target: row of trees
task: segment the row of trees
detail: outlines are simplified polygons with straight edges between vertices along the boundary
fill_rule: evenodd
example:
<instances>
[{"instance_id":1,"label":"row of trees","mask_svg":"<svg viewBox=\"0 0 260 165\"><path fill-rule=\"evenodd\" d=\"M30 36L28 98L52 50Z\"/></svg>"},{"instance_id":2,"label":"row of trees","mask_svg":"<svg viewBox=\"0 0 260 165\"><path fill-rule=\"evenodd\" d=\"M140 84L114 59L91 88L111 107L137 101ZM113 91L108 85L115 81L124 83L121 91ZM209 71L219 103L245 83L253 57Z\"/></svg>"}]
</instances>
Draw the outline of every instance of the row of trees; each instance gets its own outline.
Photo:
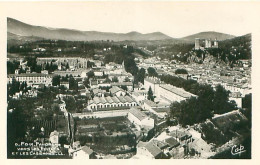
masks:
<instances>
[{"instance_id":1,"label":"row of trees","mask_svg":"<svg viewBox=\"0 0 260 165\"><path fill-rule=\"evenodd\" d=\"M191 97L191 98L184 101L172 103L171 108L171 117L176 118L182 126L183 125L193 125L193 124L202 122L209 118L213 117L214 114L221 114L232 111L232 110L236 109L236 103L233 101L230 102L228 98L228 93L223 87L219 85L217 86L215 91L208 85L203 85L205 86L201 86L198 93L198 97Z\"/></svg>"},{"instance_id":2,"label":"row of trees","mask_svg":"<svg viewBox=\"0 0 260 165\"><path fill-rule=\"evenodd\" d=\"M195 97L189 99L185 101L180 102L176 102L171 105L171 117L179 119L180 124L186 125L190 125L196 123L201 122L208 118L210 118L215 114L222 114L234 110L236 106L235 102L230 102L228 96L229 98L229 91L227 91L220 85L216 86L215 91L210 85L200 84L193 80L186 80L175 76L167 75L163 75L159 77L164 82L183 89L198 96L197 98Z\"/></svg>"},{"instance_id":3,"label":"row of trees","mask_svg":"<svg viewBox=\"0 0 260 165\"><path fill-rule=\"evenodd\" d=\"M13 83L8 84L7 87L7 93L8 97L13 95L18 92L23 91L21 92L26 92L31 88L29 87L28 87L26 82L24 82L20 83L20 82L15 80L14 78L12 82Z\"/></svg>"},{"instance_id":4,"label":"row of trees","mask_svg":"<svg viewBox=\"0 0 260 165\"><path fill-rule=\"evenodd\" d=\"M140 68L135 76L135 80L134 83L137 84L139 82L143 84L144 84L144 79L146 76L146 72L144 68L141 68L141 70ZM147 70L147 75L150 77L158 77L158 73L156 71L153 67L149 67Z\"/></svg>"}]
</instances>

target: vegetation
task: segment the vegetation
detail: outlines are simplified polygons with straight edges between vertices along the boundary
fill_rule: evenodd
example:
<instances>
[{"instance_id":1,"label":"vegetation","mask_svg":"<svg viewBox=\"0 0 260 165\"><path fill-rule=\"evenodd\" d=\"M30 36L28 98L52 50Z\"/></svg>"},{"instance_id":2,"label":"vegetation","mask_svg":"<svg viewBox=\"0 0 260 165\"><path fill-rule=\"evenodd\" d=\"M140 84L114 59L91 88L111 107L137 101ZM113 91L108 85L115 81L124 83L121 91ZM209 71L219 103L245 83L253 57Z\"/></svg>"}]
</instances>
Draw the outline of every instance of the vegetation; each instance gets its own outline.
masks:
<instances>
[{"instance_id":1,"label":"vegetation","mask_svg":"<svg viewBox=\"0 0 260 165\"><path fill-rule=\"evenodd\" d=\"M78 82L71 76L70 75L69 82L69 89L72 90L78 91Z\"/></svg>"},{"instance_id":2,"label":"vegetation","mask_svg":"<svg viewBox=\"0 0 260 165\"><path fill-rule=\"evenodd\" d=\"M252 95L251 93L246 95L245 96L242 100L242 108L246 109L245 110L244 115L245 113L245 115L249 120L250 122L252 118ZM250 124L251 126L251 123Z\"/></svg>"},{"instance_id":3,"label":"vegetation","mask_svg":"<svg viewBox=\"0 0 260 165\"><path fill-rule=\"evenodd\" d=\"M147 70L148 72L148 76L151 77L157 77L158 75L158 73L156 71L153 67L149 67Z\"/></svg>"},{"instance_id":4,"label":"vegetation","mask_svg":"<svg viewBox=\"0 0 260 165\"><path fill-rule=\"evenodd\" d=\"M18 69L18 68L20 64L18 61L16 61L10 62L12 61L7 61L7 74L14 74L16 69Z\"/></svg>"},{"instance_id":5,"label":"vegetation","mask_svg":"<svg viewBox=\"0 0 260 165\"><path fill-rule=\"evenodd\" d=\"M177 69L175 72L175 74L188 74L187 70L185 69Z\"/></svg>"},{"instance_id":6,"label":"vegetation","mask_svg":"<svg viewBox=\"0 0 260 165\"><path fill-rule=\"evenodd\" d=\"M151 87L149 87L147 99L153 101L154 101L153 91L152 91Z\"/></svg>"},{"instance_id":7,"label":"vegetation","mask_svg":"<svg viewBox=\"0 0 260 165\"><path fill-rule=\"evenodd\" d=\"M138 70L138 72L135 77L135 83L137 84L138 82L142 82L140 83L144 84L145 73L145 69L144 68L140 68L142 69Z\"/></svg>"},{"instance_id":8,"label":"vegetation","mask_svg":"<svg viewBox=\"0 0 260 165\"><path fill-rule=\"evenodd\" d=\"M54 76L52 80L52 86L60 86L60 81L61 77L58 75L56 76Z\"/></svg>"},{"instance_id":9,"label":"vegetation","mask_svg":"<svg viewBox=\"0 0 260 165\"><path fill-rule=\"evenodd\" d=\"M174 86L178 87L183 88L187 91L192 93L198 96L197 98L191 98L187 100L179 102L176 102L171 105L171 117L178 119L179 123L183 125L190 125L202 122L211 117L215 114L222 114L230 111L236 109L236 106L234 102L229 102L228 98L229 92L225 90L222 86L218 85L215 91L211 86L198 84L196 81L190 80L186 80L174 76L166 75L161 76L161 80Z\"/></svg>"}]
</instances>

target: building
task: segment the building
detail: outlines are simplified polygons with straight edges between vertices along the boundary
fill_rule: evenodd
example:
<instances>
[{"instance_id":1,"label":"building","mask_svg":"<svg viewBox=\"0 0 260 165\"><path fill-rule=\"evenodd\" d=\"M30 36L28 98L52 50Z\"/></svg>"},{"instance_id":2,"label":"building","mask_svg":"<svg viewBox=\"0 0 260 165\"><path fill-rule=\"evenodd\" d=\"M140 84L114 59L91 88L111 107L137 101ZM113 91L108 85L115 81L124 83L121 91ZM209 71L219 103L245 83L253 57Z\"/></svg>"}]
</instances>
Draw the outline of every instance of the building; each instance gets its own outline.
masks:
<instances>
[{"instance_id":1,"label":"building","mask_svg":"<svg viewBox=\"0 0 260 165\"><path fill-rule=\"evenodd\" d=\"M144 81L144 87L146 90L147 92L151 86L151 90L152 89L154 95L157 96L158 96L159 92L160 84L165 84L159 80L161 79L159 79L155 77L147 77L149 78L145 78Z\"/></svg>"},{"instance_id":2,"label":"building","mask_svg":"<svg viewBox=\"0 0 260 165\"><path fill-rule=\"evenodd\" d=\"M205 41L205 48L211 48L212 47L212 43L210 39L208 40L207 38Z\"/></svg>"},{"instance_id":3,"label":"building","mask_svg":"<svg viewBox=\"0 0 260 165\"><path fill-rule=\"evenodd\" d=\"M80 148L69 153L73 156L73 159L78 159L82 160L89 159L94 159L95 157L94 151L90 148L88 146L84 146Z\"/></svg>"},{"instance_id":4,"label":"building","mask_svg":"<svg viewBox=\"0 0 260 165\"><path fill-rule=\"evenodd\" d=\"M115 87L113 86L123 87L121 86L126 86L128 91L132 91L133 89L133 83L131 82L114 82L113 84L112 82L110 86Z\"/></svg>"},{"instance_id":5,"label":"building","mask_svg":"<svg viewBox=\"0 0 260 165\"><path fill-rule=\"evenodd\" d=\"M126 71L126 73L116 74L112 74L114 73L109 74L108 77L112 82L114 78L117 78L118 82L124 82L127 78L131 81L133 81L134 78L131 73L127 73Z\"/></svg>"},{"instance_id":6,"label":"building","mask_svg":"<svg viewBox=\"0 0 260 165\"><path fill-rule=\"evenodd\" d=\"M142 107L144 110L148 110L151 111L151 109L156 107L157 106L156 103L150 100L144 100L143 103Z\"/></svg>"},{"instance_id":7,"label":"building","mask_svg":"<svg viewBox=\"0 0 260 165\"><path fill-rule=\"evenodd\" d=\"M126 94L126 93L123 89L116 86L114 86L110 89L109 90L112 95L113 96L117 96L117 97L121 96L125 96Z\"/></svg>"},{"instance_id":8,"label":"building","mask_svg":"<svg viewBox=\"0 0 260 165\"><path fill-rule=\"evenodd\" d=\"M145 100L147 99L147 91L134 91L136 92L132 92L131 96L133 97L138 104L140 104Z\"/></svg>"},{"instance_id":9,"label":"building","mask_svg":"<svg viewBox=\"0 0 260 165\"><path fill-rule=\"evenodd\" d=\"M214 45L213 46L214 48L218 48L218 42L216 38L214 41Z\"/></svg>"},{"instance_id":10,"label":"building","mask_svg":"<svg viewBox=\"0 0 260 165\"><path fill-rule=\"evenodd\" d=\"M49 141L53 144L59 144L59 131L58 133L55 129L54 131L50 133L50 136Z\"/></svg>"},{"instance_id":11,"label":"building","mask_svg":"<svg viewBox=\"0 0 260 165\"><path fill-rule=\"evenodd\" d=\"M230 100L231 101L235 101L235 102L237 106L237 108L242 108L242 94L239 92L232 92L234 93L230 93L229 101Z\"/></svg>"},{"instance_id":12,"label":"building","mask_svg":"<svg viewBox=\"0 0 260 165\"><path fill-rule=\"evenodd\" d=\"M184 145L193 141L192 135L188 132L184 130L177 130L176 128L176 130L169 133L169 137L170 136L174 138L182 145Z\"/></svg>"},{"instance_id":13,"label":"building","mask_svg":"<svg viewBox=\"0 0 260 165\"><path fill-rule=\"evenodd\" d=\"M168 149L167 147L168 151L170 151L174 148L178 147L180 144L175 138L171 137L168 138L163 141L168 144Z\"/></svg>"},{"instance_id":14,"label":"building","mask_svg":"<svg viewBox=\"0 0 260 165\"><path fill-rule=\"evenodd\" d=\"M141 158L154 159L162 159L164 156L164 154L161 149L152 142L144 142L140 141L137 145L137 155L143 157Z\"/></svg>"},{"instance_id":15,"label":"building","mask_svg":"<svg viewBox=\"0 0 260 165\"><path fill-rule=\"evenodd\" d=\"M129 121L133 123L137 128L137 129L141 130L141 128L144 128L149 130L153 128L154 126L154 119L151 118L139 110L140 109L135 108L131 108L129 111L128 115L127 116Z\"/></svg>"},{"instance_id":16,"label":"building","mask_svg":"<svg viewBox=\"0 0 260 165\"><path fill-rule=\"evenodd\" d=\"M95 97L104 97L106 92L98 88L97 88L93 89L94 98Z\"/></svg>"},{"instance_id":17,"label":"building","mask_svg":"<svg viewBox=\"0 0 260 165\"><path fill-rule=\"evenodd\" d=\"M192 97L197 97L197 96L188 92L181 88L178 88L174 86L167 84L160 84L159 87L159 94L158 94L160 98L165 100L169 102L169 103L176 102L174 101L181 102L179 101L185 100Z\"/></svg>"},{"instance_id":18,"label":"building","mask_svg":"<svg viewBox=\"0 0 260 165\"><path fill-rule=\"evenodd\" d=\"M62 86L66 88L67 89L69 89L69 82L65 81L61 81L60 84L60 86Z\"/></svg>"},{"instance_id":19,"label":"building","mask_svg":"<svg viewBox=\"0 0 260 165\"><path fill-rule=\"evenodd\" d=\"M148 100L144 100L142 105L140 106L145 110L147 110L152 113L156 115L160 118L163 118L167 116L170 112L170 104L165 103L161 103L157 104L155 102Z\"/></svg>"},{"instance_id":20,"label":"building","mask_svg":"<svg viewBox=\"0 0 260 165\"><path fill-rule=\"evenodd\" d=\"M48 63L49 64L53 63L61 67L58 68L61 68L62 65L65 69L67 64L70 68L87 68L87 61L89 61L85 58L77 57L44 57L42 58L37 58L36 60L38 65L44 65Z\"/></svg>"},{"instance_id":21,"label":"building","mask_svg":"<svg viewBox=\"0 0 260 165\"><path fill-rule=\"evenodd\" d=\"M200 39L199 38L195 38L195 50L199 50L200 48Z\"/></svg>"},{"instance_id":22,"label":"building","mask_svg":"<svg viewBox=\"0 0 260 165\"><path fill-rule=\"evenodd\" d=\"M91 99L88 104L87 109L91 111L104 110L115 110L124 109L128 109L131 107L137 106L136 100L135 102L134 99L129 96L118 96L120 97L115 96L111 97L109 96L107 97L94 97L92 101Z\"/></svg>"},{"instance_id":23,"label":"building","mask_svg":"<svg viewBox=\"0 0 260 165\"><path fill-rule=\"evenodd\" d=\"M54 75L53 74L49 74L33 73L28 73L24 74L10 74L6 77L8 77L8 83L12 83L13 79L16 79L14 80L21 82L19 83L26 82L28 86L31 86L35 84L45 84L43 85L48 86L52 85L52 79Z\"/></svg>"}]
</instances>

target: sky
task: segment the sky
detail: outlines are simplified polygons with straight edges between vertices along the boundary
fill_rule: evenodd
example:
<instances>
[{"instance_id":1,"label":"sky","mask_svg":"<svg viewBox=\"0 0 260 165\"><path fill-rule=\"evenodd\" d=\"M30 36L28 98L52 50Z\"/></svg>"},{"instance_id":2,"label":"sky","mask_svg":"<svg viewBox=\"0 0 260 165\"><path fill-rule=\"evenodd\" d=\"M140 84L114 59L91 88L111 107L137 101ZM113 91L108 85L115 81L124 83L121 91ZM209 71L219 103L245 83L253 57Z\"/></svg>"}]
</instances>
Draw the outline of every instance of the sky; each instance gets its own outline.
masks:
<instances>
[{"instance_id":1,"label":"sky","mask_svg":"<svg viewBox=\"0 0 260 165\"><path fill-rule=\"evenodd\" d=\"M255 20L252 16L256 14L256 10L253 9L254 3L249 4L248 2L218 2L220 3L214 2L76 2L22 2L18 3L12 2L3 4L4 14L8 17L10 17L32 25L45 26L55 28L62 28L75 29L85 31L97 31L108 32L125 33L133 31L137 31L143 33L150 33L159 31L172 37L178 38L205 31L214 31L226 33L238 36L252 32L252 26Z\"/></svg>"}]
</instances>

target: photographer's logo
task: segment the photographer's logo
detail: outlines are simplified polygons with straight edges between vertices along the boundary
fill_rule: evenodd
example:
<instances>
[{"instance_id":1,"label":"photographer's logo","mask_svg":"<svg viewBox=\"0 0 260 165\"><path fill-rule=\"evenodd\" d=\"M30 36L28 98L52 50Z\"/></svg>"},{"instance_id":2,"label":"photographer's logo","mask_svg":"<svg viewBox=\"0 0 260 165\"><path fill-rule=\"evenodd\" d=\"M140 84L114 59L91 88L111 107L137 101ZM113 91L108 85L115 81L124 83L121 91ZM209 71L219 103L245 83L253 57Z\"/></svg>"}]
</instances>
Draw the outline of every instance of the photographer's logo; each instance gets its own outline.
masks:
<instances>
[{"instance_id":1,"label":"photographer's logo","mask_svg":"<svg viewBox=\"0 0 260 165\"><path fill-rule=\"evenodd\" d=\"M246 152L246 150L245 150L243 145L234 145L231 149L231 153L232 155L236 155L240 154L244 152Z\"/></svg>"}]
</instances>

